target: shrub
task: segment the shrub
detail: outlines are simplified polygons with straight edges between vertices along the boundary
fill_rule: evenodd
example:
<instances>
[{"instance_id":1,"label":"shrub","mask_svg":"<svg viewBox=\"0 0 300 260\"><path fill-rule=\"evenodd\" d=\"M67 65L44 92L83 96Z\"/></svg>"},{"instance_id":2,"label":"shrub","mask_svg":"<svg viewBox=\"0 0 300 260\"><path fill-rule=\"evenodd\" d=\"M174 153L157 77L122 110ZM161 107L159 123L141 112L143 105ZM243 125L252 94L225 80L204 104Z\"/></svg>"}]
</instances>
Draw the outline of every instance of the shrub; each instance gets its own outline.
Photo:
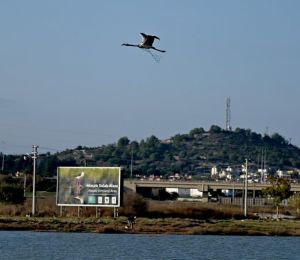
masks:
<instances>
[{"instance_id":1,"label":"shrub","mask_svg":"<svg viewBox=\"0 0 300 260\"><path fill-rule=\"evenodd\" d=\"M122 213L127 216L131 215L138 216L143 216L147 215L148 207L147 203L143 198L143 197L133 192L126 192L124 195L124 201L122 209Z\"/></svg>"},{"instance_id":2,"label":"shrub","mask_svg":"<svg viewBox=\"0 0 300 260\"><path fill-rule=\"evenodd\" d=\"M25 200L23 187L21 185L15 184L9 184L5 183L5 184L0 185L0 202L6 203L9 204L19 204L24 202Z\"/></svg>"}]
</instances>

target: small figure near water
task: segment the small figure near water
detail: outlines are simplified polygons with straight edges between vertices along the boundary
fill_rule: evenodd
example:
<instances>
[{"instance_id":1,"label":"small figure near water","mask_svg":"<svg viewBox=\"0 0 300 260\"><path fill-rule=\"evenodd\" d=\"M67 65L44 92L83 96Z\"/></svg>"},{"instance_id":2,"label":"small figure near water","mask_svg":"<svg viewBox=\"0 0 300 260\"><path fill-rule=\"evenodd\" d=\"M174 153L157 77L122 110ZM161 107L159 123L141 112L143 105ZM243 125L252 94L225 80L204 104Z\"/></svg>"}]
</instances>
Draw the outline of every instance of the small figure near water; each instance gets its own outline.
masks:
<instances>
[{"instance_id":1,"label":"small figure near water","mask_svg":"<svg viewBox=\"0 0 300 260\"><path fill-rule=\"evenodd\" d=\"M127 229L132 230L133 228L133 224L135 224L136 216L129 216L127 222L127 226L126 224L125 229Z\"/></svg>"}]
</instances>

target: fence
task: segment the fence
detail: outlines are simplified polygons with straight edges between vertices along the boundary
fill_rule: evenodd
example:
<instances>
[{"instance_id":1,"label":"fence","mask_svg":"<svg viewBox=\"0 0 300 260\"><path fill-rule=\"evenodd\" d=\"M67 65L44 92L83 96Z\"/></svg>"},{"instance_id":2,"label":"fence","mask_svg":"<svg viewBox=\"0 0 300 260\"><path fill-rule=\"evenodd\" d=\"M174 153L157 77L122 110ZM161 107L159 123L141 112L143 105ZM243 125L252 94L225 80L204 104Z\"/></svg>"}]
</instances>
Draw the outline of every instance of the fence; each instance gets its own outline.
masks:
<instances>
[{"instance_id":1,"label":"fence","mask_svg":"<svg viewBox=\"0 0 300 260\"><path fill-rule=\"evenodd\" d=\"M250 206L265 206L267 205L272 206L273 204L273 200L270 198L247 198L247 205ZM243 205L244 201L244 199L240 197L231 198L229 197L219 197L219 203L224 204L239 205Z\"/></svg>"}]
</instances>

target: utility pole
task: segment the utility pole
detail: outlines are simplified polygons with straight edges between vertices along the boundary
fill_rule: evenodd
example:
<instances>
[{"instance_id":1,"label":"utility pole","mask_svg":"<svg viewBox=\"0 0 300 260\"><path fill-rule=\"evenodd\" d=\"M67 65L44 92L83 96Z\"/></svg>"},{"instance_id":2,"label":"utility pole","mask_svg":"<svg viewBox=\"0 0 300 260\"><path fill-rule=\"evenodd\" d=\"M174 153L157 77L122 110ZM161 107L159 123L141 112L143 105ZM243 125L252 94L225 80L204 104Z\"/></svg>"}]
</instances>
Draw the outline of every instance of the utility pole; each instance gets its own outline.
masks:
<instances>
[{"instance_id":1,"label":"utility pole","mask_svg":"<svg viewBox=\"0 0 300 260\"><path fill-rule=\"evenodd\" d=\"M2 154L2 167L1 168L3 174L4 171L4 164L5 156L3 152Z\"/></svg>"},{"instance_id":2,"label":"utility pole","mask_svg":"<svg viewBox=\"0 0 300 260\"><path fill-rule=\"evenodd\" d=\"M267 152L266 148L262 148L261 159L261 183L265 183L266 181L267 174L266 169L266 152Z\"/></svg>"},{"instance_id":3,"label":"utility pole","mask_svg":"<svg viewBox=\"0 0 300 260\"><path fill-rule=\"evenodd\" d=\"M244 194L245 192L244 199L244 216L247 217L247 200L248 184L248 159L246 159L245 172L245 185Z\"/></svg>"},{"instance_id":4,"label":"utility pole","mask_svg":"<svg viewBox=\"0 0 300 260\"><path fill-rule=\"evenodd\" d=\"M267 148L265 148L264 151L264 184L267 180L267 166L266 162L267 156Z\"/></svg>"},{"instance_id":5,"label":"utility pole","mask_svg":"<svg viewBox=\"0 0 300 260\"><path fill-rule=\"evenodd\" d=\"M132 177L133 163L133 151L131 148L131 167L130 168L131 178L132 180L133 175Z\"/></svg>"},{"instance_id":6,"label":"utility pole","mask_svg":"<svg viewBox=\"0 0 300 260\"><path fill-rule=\"evenodd\" d=\"M32 203L32 213L33 217L35 215L36 207L36 160L38 156L38 154L37 150L38 146L37 145L33 145L32 157L33 161L33 186Z\"/></svg>"},{"instance_id":7,"label":"utility pole","mask_svg":"<svg viewBox=\"0 0 300 260\"><path fill-rule=\"evenodd\" d=\"M25 161L28 157L29 158L33 160L33 180L32 187L33 185L32 196L32 216L34 216L36 211L36 161L38 157L38 153L37 150L38 146L36 145L34 145L32 146L33 150L31 154L28 154L24 155L24 159ZM24 181L24 188L26 184ZM24 192L25 194L25 189L24 189Z\"/></svg>"},{"instance_id":8,"label":"utility pole","mask_svg":"<svg viewBox=\"0 0 300 260\"><path fill-rule=\"evenodd\" d=\"M262 148L261 153L261 183L263 183L264 178L263 173L264 175L263 166L263 156L264 148Z\"/></svg>"},{"instance_id":9,"label":"utility pole","mask_svg":"<svg viewBox=\"0 0 300 260\"><path fill-rule=\"evenodd\" d=\"M23 190L24 188L24 198L26 198L26 173L24 173L24 183L23 186L24 184Z\"/></svg>"}]
</instances>

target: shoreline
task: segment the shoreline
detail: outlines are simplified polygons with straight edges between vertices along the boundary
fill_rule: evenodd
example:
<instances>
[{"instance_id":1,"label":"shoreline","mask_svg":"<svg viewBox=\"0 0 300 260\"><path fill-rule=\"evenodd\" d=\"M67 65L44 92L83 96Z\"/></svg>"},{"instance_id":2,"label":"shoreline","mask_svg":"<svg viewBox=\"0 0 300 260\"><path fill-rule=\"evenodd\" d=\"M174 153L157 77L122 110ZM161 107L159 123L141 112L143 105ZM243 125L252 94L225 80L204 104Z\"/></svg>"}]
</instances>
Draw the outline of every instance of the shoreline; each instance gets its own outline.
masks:
<instances>
[{"instance_id":1,"label":"shoreline","mask_svg":"<svg viewBox=\"0 0 300 260\"><path fill-rule=\"evenodd\" d=\"M122 234L165 234L188 235L234 235L257 236L300 236L300 221L296 220L255 220L251 219L237 220L219 220L209 219L205 220L172 218L159 218L155 219L145 218L138 218L132 229L126 228L127 224L127 218L121 217L116 219L109 217L97 218L67 218L23 217L6 217L2 216L0 219L0 231L25 231L48 232L82 232L99 233Z\"/></svg>"}]
</instances>

